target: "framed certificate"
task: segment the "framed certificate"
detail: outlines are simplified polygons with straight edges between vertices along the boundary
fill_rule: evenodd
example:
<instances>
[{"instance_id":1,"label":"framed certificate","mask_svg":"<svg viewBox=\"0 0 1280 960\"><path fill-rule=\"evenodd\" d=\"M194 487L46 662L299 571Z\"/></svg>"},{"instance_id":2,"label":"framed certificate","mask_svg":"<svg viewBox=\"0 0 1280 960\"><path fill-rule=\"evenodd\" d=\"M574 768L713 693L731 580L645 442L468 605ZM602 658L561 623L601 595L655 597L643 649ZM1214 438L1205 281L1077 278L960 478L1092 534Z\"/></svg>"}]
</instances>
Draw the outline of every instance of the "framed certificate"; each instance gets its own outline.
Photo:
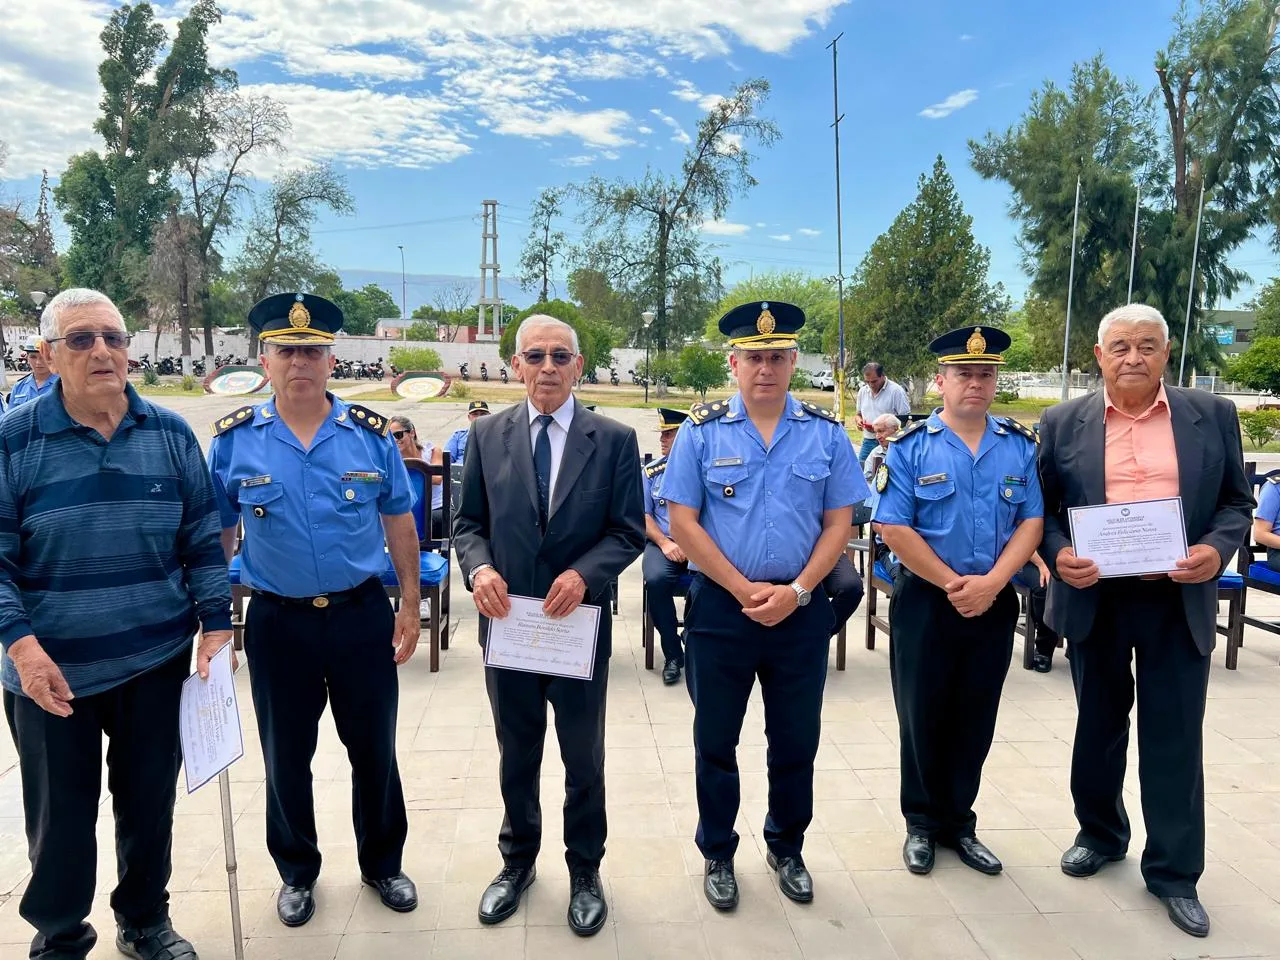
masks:
<instances>
[{"instance_id":1,"label":"framed certificate","mask_svg":"<svg viewBox=\"0 0 1280 960\"><path fill-rule=\"evenodd\" d=\"M1097 564L1100 578L1138 576L1173 572L1176 568L1176 562L1187 557L1188 549L1181 497L1068 508L1068 516L1073 548L1078 557L1092 560Z\"/></svg>"},{"instance_id":2,"label":"framed certificate","mask_svg":"<svg viewBox=\"0 0 1280 960\"><path fill-rule=\"evenodd\" d=\"M566 617L552 618L543 613L543 599L509 595L511 611L504 619L490 619L484 652L486 666L589 680L593 675L601 608L597 606L582 604Z\"/></svg>"}]
</instances>

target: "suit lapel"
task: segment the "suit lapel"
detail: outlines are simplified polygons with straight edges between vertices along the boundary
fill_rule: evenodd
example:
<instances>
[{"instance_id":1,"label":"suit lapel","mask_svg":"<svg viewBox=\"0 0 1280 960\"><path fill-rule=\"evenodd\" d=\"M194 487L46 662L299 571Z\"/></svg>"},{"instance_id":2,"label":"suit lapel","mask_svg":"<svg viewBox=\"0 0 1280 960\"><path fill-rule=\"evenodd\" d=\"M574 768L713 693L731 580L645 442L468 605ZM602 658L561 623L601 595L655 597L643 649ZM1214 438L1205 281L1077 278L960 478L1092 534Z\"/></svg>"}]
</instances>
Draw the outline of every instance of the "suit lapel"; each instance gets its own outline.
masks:
<instances>
[{"instance_id":1,"label":"suit lapel","mask_svg":"<svg viewBox=\"0 0 1280 960\"><path fill-rule=\"evenodd\" d=\"M1184 521L1190 529L1193 524L1188 513L1200 500L1198 487L1203 459L1202 454L1204 447L1199 438L1199 427L1200 417L1194 406L1173 388L1166 388L1172 423L1179 478L1179 492L1183 502Z\"/></svg>"},{"instance_id":2,"label":"suit lapel","mask_svg":"<svg viewBox=\"0 0 1280 960\"><path fill-rule=\"evenodd\" d=\"M1081 408L1076 429L1077 442L1081 445L1083 455L1075 458L1079 466L1084 495L1084 504L1105 504L1105 406L1102 390L1098 389Z\"/></svg>"},{"instance_id":3,"label":"suit lapel","mask_svg":"<svg viewBox=\"0 0 1280 960\"><path fill-rule=\"evenodd\" d=\"M548 515L548 521L554 516L574 486L595 449L595 443L591 436L594 432L594 426L589 423L590 412L585 410L575 397L573 418L570 425Z\"/></svg>"},{"instance_id":4,"label":"suit lapel","mask_svg":"<svg viewBox=\"0 0 1280 960\"><path fill-rule=\"evenodd\" d=\"M505 447L517 474L521 477L530 499L531 504L536 515L539 509L536 477L534 472L529 435L528 407L526 402L520 402L515 405L511 414L504 425L503 438Z\"/></svg>"}]
</instances>

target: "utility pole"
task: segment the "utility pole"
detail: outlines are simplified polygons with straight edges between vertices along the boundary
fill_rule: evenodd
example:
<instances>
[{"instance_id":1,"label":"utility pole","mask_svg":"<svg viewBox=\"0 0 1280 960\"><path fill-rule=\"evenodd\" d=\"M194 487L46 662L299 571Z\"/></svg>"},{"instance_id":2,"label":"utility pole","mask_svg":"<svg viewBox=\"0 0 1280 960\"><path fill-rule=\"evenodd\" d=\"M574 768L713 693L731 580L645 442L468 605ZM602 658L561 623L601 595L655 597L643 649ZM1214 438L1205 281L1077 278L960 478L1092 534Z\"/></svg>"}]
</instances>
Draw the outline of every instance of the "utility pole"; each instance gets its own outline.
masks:
<instances>
[{"instance_id":1,"label":"utility pole","mask_svg":"<svg viewBox=\"0 0 1280 960\"><path fill-rule=\"evenodd\" d=\"M1069 397L1070 374L1069 361L1069 340L1071 325L1072 299L1074 286L1074 275L1079 209L1081 189L1081 177L1078 175L1076 188L1068 288L1067 294L1066 323L1064 335L1061 399L1064 403Z\"/></svg>"},{"instance_id":2,"label":"utility pole","mask_svg":"<svg viewBox=\"0 0 1280 960\"><path fill-rule=\"evenodd\" d=\"M499 286L498 235L497 216L498 201L486 199L483 203L483 212L481 274L481 287L478 305L478 339L498 339L501 335L502 302ZM485 307L490 307L492 326L491 334L487 335L485 328Z\"/></svg>"},{"instance_id":3,"label":"utility pole","mask_svg":"<svg viewBox=\"0 0 1280 960\"><path fill-rule=\"evenodd\" d=\"M838 341L837 368L835 374L836 396L836 413L843 424L845 414L845 326L843 304L842 225L839 124L843 118L838 105L838 60L837 43L844 36L842 32L828 45L832 52L833 80L833 116L835 171L837 260L836 280L838 300Z\"/></svg>"},{"instance_id":4,"label":"utility pole","mask_svg":"<svg viewBox=\"0 0 1280 960\"><path fill-rule=\"evenodd\" d=\"M407 289L405 267L404 249L403 245L398 245L402 263L402 309L401 320L406 320L408 316L407 311Z\"/></svg>"},{"instance_id":5,"label":"utility pole","mask_svg":"<svg viewBox=\"0 0 1280 960\"><path fill-rule=\"evenodd\" d=\"M1131 256L1127 300L1127 304L1131 304L1133 299L1133 291L1136 260L1136 249L1137 245L1142 182L1139 181L1136 188L1135 208Z\"/></svg>"},{"instance_id":6,"label":"utility pole","mask_svg":"<svg viewBox=\"0 0 1280 960\"><path fill-rule=\"evenodd\" d=\"M1202 179L1195 233L1193 248L1193 257L1188 288L1188 300L1182 342L1178 386L1182 386L1184 381L1184 374L1191 315L1194 302L1193 298L1198 260L1198 246L1204 205L1205 189L1205 183Z\"/></svg>"}]
</instances>

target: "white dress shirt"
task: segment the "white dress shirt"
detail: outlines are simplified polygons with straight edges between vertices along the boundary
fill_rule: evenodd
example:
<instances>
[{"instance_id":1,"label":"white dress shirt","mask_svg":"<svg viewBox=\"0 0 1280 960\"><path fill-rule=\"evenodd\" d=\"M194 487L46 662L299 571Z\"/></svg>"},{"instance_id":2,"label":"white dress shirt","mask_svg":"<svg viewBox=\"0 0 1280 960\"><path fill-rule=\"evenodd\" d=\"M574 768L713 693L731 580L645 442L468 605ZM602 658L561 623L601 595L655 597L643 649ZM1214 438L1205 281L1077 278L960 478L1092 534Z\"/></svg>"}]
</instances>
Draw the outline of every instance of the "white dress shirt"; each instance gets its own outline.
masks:
<instances>
[{"instance_id":1,"label":"white dress shirt","mask_svg":"<svg viewBox=\"0 0 1280 960\"><path fill-rule=\"evenodd\" d=\"M574 398L571 394L567 401L551 414L555 420L548 426L551 457L548 512L554 500L557 482L567 439L567 433L574 415ZM530 422L530 449L533 450L539 432L543 429L537 418L541 414L528 398L526 400Z\"/></svg>"},{"instance_id":2,"label":"white dress shirt","mask_svg":"<svg viewBox=\"0 0 1280 960\"><path fill-rule=\"evenodd\" d=\"M899 384L887 378L878 394L872 392L871 386L865 383L860 387L857 399L857 412L868 426L863 431L863 438L870 439L875 437L874 430L869 428L877 417L886 413L890 413L901 418L906 416L911 410L909 398L904 388Z\"/></svg>"}]
</instances>

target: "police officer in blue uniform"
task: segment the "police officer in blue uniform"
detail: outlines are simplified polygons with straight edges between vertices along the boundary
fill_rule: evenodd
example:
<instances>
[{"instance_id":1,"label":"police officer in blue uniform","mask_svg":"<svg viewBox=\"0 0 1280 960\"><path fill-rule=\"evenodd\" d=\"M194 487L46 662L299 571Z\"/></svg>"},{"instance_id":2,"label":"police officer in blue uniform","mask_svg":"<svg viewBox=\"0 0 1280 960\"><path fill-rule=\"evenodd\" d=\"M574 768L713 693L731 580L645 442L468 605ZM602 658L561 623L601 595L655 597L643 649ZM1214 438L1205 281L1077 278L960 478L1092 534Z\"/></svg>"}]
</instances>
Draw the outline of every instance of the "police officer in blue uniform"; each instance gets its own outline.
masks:
<instances>
[{"instance_id":1,"label":"police officer in blue uniform","mask_svg":"<svg viewBox=\"0 0 1280 960\"><path fill-rule=\"evenodd\" d=\"M843 553L850 534L853 506L870 494L848 435L832 413L794 398L787 389L796 366L796 335L806 319L801 309L788 303L753 302L729 311L718 324L733 349L729 360L740 390L728 400L696 405L680 430L668 461L662 491L668 502L673 536L696 569L686 619L686 679L695 708L694 735L699 823L695 839L705 859L704 892L715 909L731 910L739 900L733 862L739 839L734 827L741 797L736 752L749 695L758 677L763 693L768 750L769 811L763 828L770 863L784 895L800 903L813 899L813 883L802 857L804 835L813 815L813 765L819 743L822 698L835 615L822 583Z\"/></svg>"},{"instance_id":2,"label":"police officer in blue uniform","mask_svg":"<svg viewBox=\"0 0 1280 960\"><path fill-rule=\"evenodd\" d=\"M36 339L30 339L24 342L22 347L32 371L16 382L8 398L8 407L14 407L35 399L55 389L59 376L53 373L41 354Z\"/></svg>"},{"instance_id":3,"label":"police officer in blue uniform","mask_svg":"<svg viewBox=\"0 0 1280 960\"><path fill-rule=\"evenodd\" d=\"M462 466L471 424L481 417L490 414L487 402L483 400L473 400L468 404L467 415L469 426L455 431L445 444L445 451L450 454L451 464Z\"/></svg>"},{"instance_id":4,"label":"police officer in blue uniform","mask_svg":"<svg viewBox=\"0 0 1280 960\"><path fill-rule=\"evenodd\" d=\"M361 876L394 911L409 911L417 906L416 888L400 867L408 822L395 753L399 666L413 654L419 634L419 556L408 475L382 415L327 394L326 385L335 362L330 349L343 318L340 310L326 299L306 294L282 294L263 299L248 317L263 346L262 363L273 388L274 399L238 410L215 422L209 461L229 557L239 521L244 521L240 582L253 589L245 624L245 648L266 770L268 847L284 883L276 901L279 918L288 926L304 925L315 912L314 888L321 866L314 816L311 765L326 701L352 766L353 815ZM394 614L379 577L386 570L388 550L402 591L400 613Z\"/></svg>"},{"instance_id":5,"label":"police officer in blue uniform","mask_svg":"<svg viewBox=\"0 0 1280 960\"><path fill-rule=\"evenodd\" d=\"M660 638L664 661L662 679L664 684L673 685L679 681L684 664L684 652L679 631L675 605L675 594L688 568L687 557L671 536L667 502L662 492L669 455L679 427L689 417L686 413L668 408L658 408L661 457L643 466L646 542L642 562L642 571L649 613Z\"/></svg>"},{"instance_id":6,"label":"police officer in blue uniform","mask_svg":"<svg viewBox=\"0 0 1280 960\"><path fill-rule=\"evenodd\" d=\"M926 420L918 421L896 434L873 482L881 495L873 515L884 541L902 563L890 602L891 678L900 727L901 759L901 808L908 828L902 856L909 871L924 875L933 868L936 844L952 847L967 866L987 874L999 873L1003 864L975 835L976 817L972 809L994 732L1001 690L1010 662L1019 603L1010 582L1038 546L1043 528L1043 503L1037 471L1035 434L1015 420L988 415L997 387L996 373L1011 339L998 329L970 327L944 334L929 345L940 360L935 382L944 404Z\"/></svg>"}]
</instances>

